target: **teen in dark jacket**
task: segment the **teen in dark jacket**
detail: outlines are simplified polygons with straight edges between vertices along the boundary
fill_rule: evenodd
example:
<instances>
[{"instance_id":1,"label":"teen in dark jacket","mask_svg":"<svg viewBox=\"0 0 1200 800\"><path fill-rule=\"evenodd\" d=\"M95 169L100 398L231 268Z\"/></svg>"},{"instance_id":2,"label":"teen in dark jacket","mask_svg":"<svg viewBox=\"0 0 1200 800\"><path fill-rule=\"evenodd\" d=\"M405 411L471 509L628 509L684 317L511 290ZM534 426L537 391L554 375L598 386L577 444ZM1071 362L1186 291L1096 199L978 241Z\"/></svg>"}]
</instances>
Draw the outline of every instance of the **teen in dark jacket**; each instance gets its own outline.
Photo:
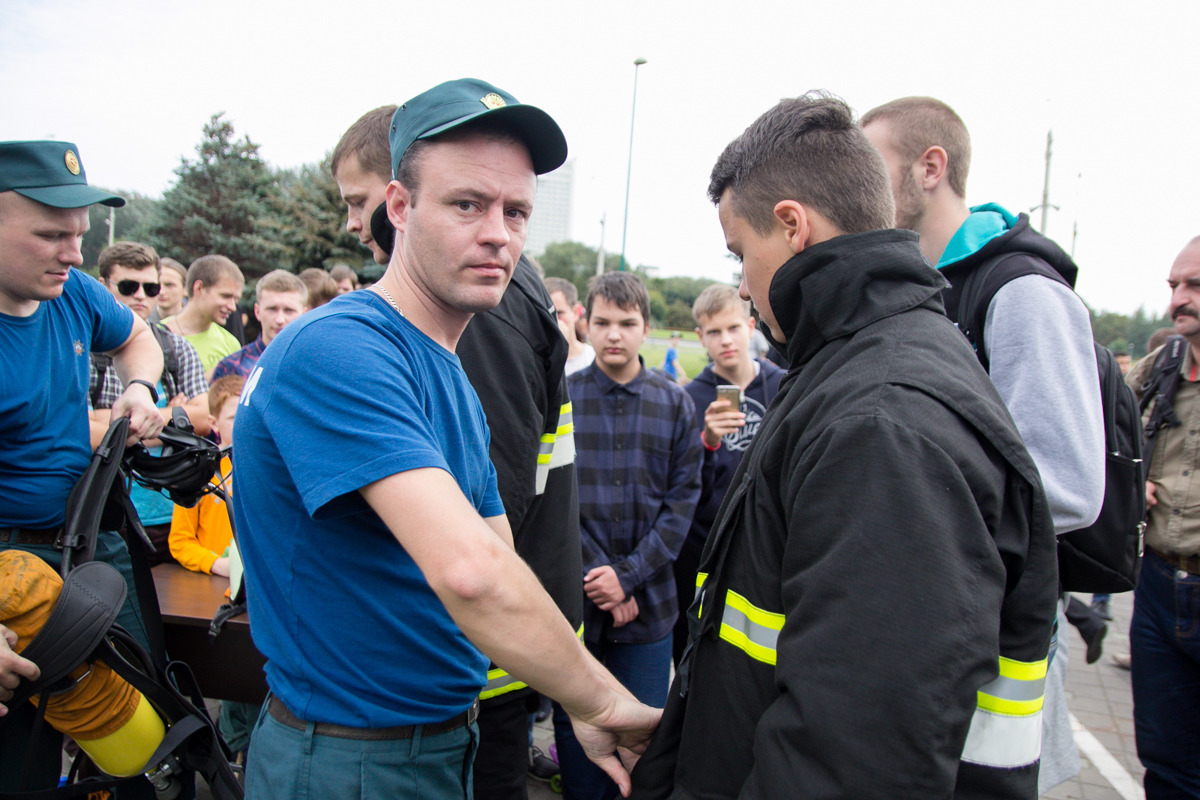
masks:
<instances>
[{"instance_id":1,"label":"teen in dark jacket","mask_svg":"<svg viewBox=\"0 0 1200 800\"><path fill-rule=\"evenodd\" d=\"M730 250L743 259L743 285L792 367L732 482L699 564L704 588L690 611L694 635L672 688L658 733L634 772L634 798L1029 798L1036 797L1041 701L1056 593L1055 533L1035 468L1001 400L965 340L941 310L944 280L923 260L912 232L881 230L893 211L885 171L841 100L808 97L782 101L724 152L709 184ZM765 172L779 179L764 188L753 181ZM857 193L821 189L852 184ZM764 216L753 205L765 191Z\"/></svg>"}]
</instances>

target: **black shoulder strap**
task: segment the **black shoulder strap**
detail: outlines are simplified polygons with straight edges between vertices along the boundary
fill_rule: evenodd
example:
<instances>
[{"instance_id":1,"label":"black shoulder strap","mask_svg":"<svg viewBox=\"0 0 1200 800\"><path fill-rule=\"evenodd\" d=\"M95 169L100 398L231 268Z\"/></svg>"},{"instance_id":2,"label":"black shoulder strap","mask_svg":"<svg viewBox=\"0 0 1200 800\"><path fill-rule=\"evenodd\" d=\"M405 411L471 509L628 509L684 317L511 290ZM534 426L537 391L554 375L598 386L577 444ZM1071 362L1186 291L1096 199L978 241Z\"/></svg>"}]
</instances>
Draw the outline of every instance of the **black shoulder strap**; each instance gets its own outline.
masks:
<instances>
[{"instance_id":1,"label":"black shoulder strap","mask_svg":"<svg viewBox=\"0 0 1200 800\"><path fill-rule=\"evenodd\" d=\"M97 379L95 385L91 390L90 397L91 403L93 408L97 408L101 396L108 371L112 364L112 357L104 353L92 352L90 355L91 363L97 374Z\"/></svg>"},{"instance_id":2,"label":"black shoulder strap","mask_svg":"<svg viewBox=\"0 0 1200 800\"><path fill-rule=\"evenodd\" d=\"M1187 340L1181 336L1172 336L1161 349L1147 378L1137 389L1142 414L1153 404L1153 409L1144 427L1144 451L1145 467L1148 473L1148 463L1153 453L1153 443L1158 431L1164 427L1176 427L1181 424L1173 410L1173 400L1181 378L1180 370L1188 347Z\"/></svg>"},{"instance_id":3,"label":"black shoulder strap","mask_svg":"<svg viewBox=\"0 0 1200 800\"><path fill-rule=\"evenodd\" d=\"M1039 258L1028 257L1023 253L1006 253L984 262L969 272L964 280L958 307L958 317L955 322L974 347L978 358L986 370L991 365L986 350L984 332L987 313L994 296L1007 283L1018 278L1033 274L1042 275L1070 288L1069 283L1052 267Z\"/></svg>"},{"instance_id":4,"label":"black shoulder strap","mask_svg":"<svg viewBox=\"0 0 1200 800\"><path fill-rule=\"evenodd\" d=\"M149 327L154 335L164 355L164 368L163 375L165 379L168 375L174 385L169 387L165 386L168 396L181 391L182 383L180 376L180 365L175 342L168 329L160 323L151 323Z\"/></svg>"},{"instance_id":5,"label":"black shoulder strap","mask_svg":"<svg viewBox=\"0 0 1200 800\"><path fill-rule=\"evenodd\" d=\"M114 486L120 484L121 460L129 427L129 418L121 417L113 421L108 431L95 451L88 466L68 497L61 544L63 552L60 574L65 578L74 566L91 561L94 555L97 535Z\"/></svg>"}]
</instances>

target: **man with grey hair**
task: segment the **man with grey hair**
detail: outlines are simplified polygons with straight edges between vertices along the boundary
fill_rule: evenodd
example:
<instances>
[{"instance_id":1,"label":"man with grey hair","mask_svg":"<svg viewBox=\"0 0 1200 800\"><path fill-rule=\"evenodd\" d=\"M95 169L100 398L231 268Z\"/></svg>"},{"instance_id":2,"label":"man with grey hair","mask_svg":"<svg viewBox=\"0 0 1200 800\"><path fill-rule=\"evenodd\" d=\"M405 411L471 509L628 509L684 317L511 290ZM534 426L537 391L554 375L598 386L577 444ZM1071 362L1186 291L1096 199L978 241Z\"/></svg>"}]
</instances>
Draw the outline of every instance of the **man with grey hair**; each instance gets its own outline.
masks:
<instances>
[{"instance_id":1,"label":"man with grey hair","mask_svg":"<svg viewBox=\"0 0 1200 800\"><path fill-rule=\"evenodd\" d=\"M291 322L305 311L308 300L308 289L302 280L294 274L278 268L266 274L256 283L254 313L261 325L261 333L254 341L221 360L213 370L212 381L229 374L248 377L267 345Z\"/></svg>"},{"instance_id":2,"label":"man with grey hair","mask_svg":"<svg viewBox=\"0 0 1200 800\"><path fill-rule=\"evenodd\" d=\"M726 148L713 168L709 188L730 251L743 263L741 297L754 301L772 342L793 365L737 470L700 558L697 599L689 611L692 633L657 734L633 775L636 798L778 798L801 794L825 798L1032 798L1036 796L1042 684L1054 611L1054 535L1035 467L1004 407L966 342L942 312L943 279L923 260L912 232L892 230L893 204L885 166L843 102L821 93L779 102Z\"/></svg>"}]
</instances>

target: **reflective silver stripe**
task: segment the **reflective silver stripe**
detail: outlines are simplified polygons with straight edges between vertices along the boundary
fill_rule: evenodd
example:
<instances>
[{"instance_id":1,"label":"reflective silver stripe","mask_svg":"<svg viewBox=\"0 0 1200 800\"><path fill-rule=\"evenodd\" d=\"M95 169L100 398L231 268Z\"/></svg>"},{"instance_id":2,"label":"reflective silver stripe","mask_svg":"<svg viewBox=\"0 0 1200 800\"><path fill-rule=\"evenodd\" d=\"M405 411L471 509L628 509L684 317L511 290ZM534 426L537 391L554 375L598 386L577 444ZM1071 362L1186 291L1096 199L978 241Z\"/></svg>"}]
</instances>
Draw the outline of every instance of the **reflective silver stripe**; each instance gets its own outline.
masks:
<instances>
[{"instance_id":1,"label":"reflective silver stripe","mask_svg":"<svg viewBox=\"0 0 1200 800\"><path fill-rule=\"evenodd\" d=\"M484 700L499 696L520 689L524 688L528 685L514 678L501 669L496 668L487 672L488 679L486 686L479 696Z\"/></svg>"},{"instance_id":2,"label":"reflective silver stripe","mask_svg":"<svg viewBox=\"0 0 1200 800\"><path fill-rule=\"evenodd\" d=\"M776 651L779 632L783 626L784 616L778 613L766 611L754 606L738 593L730 590L726 593L725 605L722 616L722 622L719 634L720 638L744 651L752 658L772 665L776 664Z\"/></svg>"},{"instance_id":3,"label":"reflective silver stripe","mask_svg":"<svg viewBox=\"0 0 1200 800\"><path fill-rule=\"evenodd\" d=\"M1034 701L1042 698L1044 693L1044 679L1038 681L1020 680L1001 676L982 687L980 691L994 697L1016 702Z\"/></svg>"},{"instance_id":4,"label":"reflective silver stripe","mask_svg":"<svg viewBox=\"0 0 1200 800\"><path fill-rule=\"evenodd\" d=\"M553 435L552 449L547 463L539 463L536 472L536 493L541 495L544 491L546 480L550 470L571 464L575 461L576 454L573 430L569 425L565 427L560 424L559 429L560 433ZM543 439L542 447L545 447L545 438L552 435L547 434ZM539 454L539 462L542 460Z\"/></svg>"}]
</instances>

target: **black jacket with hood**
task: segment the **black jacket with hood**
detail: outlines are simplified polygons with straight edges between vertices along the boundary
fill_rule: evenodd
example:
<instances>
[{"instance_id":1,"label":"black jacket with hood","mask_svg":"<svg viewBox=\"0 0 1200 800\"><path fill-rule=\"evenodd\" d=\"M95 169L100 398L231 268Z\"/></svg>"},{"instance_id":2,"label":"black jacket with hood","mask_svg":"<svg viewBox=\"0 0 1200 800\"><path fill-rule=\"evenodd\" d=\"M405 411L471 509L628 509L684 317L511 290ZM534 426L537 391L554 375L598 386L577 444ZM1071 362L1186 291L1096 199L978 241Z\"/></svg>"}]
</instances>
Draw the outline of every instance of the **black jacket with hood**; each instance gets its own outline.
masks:
<instances>
[{"instance_id":1,"label":"black jacket with hood","mask_svg":"<svg viewBox=\"0 0 1200 800\"><path fill-rule=\"evenodd\" d=\"M692 609L692 648L678 671L658 733L634 773L634 798L1035 798L1040 734L1040 703L1056 595L1055 536L1037 473L1003 404L964 339L942 312L943 279L922 259L911 231L877 231L841 236L808 248L785 264L772 280L769 299L793 365L733 481L702 556L703 589Z\"/></svg>"}]
</instances>

